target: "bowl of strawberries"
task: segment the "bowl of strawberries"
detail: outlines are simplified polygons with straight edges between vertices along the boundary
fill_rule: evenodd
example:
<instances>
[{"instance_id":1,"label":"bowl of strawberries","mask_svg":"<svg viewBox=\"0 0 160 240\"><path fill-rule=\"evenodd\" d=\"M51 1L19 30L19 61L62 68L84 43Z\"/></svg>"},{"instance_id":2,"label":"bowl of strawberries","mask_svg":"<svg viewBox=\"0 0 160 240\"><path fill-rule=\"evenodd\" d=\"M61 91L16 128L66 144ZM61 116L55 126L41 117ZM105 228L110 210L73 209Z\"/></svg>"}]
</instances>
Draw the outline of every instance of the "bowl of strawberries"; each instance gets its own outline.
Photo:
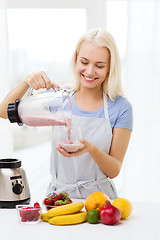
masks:
<instances>
[{"instance_id":1,"label":"bowl of strawberries","mask_svg":"<svg viewBox=\"0 0 160 240\"><path fill-rule=\"evenodd\" d=\"M16 205L17 212L18 214L18 218L20 223L23 224L29 223L30 224L34 224L38 223L41 219L41 213L42 209L37 201L35 204L34 202L34 206L28 205Z\"/></svg>"},{"instance_id":2,"label":"bowl of strawberries","mask_svg":"<svg viewBox=\"0 0 160 240\"><path fill-rule=\"evenodd\" d=\"M68 193L64 192L62 192L58 194L53 194L47 197L43 200L43 204L45 205L47 210L51 210L49 209L56 207L61 206L72 203L72 201L69 197Z\"/></svg>"}]
</instances>

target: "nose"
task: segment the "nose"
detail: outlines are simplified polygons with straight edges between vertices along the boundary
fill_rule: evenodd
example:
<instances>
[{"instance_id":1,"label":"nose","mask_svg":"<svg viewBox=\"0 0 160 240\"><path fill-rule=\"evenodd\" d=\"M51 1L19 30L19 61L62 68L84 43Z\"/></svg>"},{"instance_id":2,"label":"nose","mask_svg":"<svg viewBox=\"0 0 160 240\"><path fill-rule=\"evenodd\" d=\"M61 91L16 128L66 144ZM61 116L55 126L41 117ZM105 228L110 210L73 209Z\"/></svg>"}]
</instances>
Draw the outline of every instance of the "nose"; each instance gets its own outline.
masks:
<instances>
[{"instance_id":1,"label":"nose","mask_svg":"<svg viewBox=\"0 0 160 240\"><path fill-rule=\"evenodd\" d=\"M94 68L93 64L88 64L87 67L86 72L88 76L92 76L95 72L95 68Z\"/></svg>"}]
</instances>

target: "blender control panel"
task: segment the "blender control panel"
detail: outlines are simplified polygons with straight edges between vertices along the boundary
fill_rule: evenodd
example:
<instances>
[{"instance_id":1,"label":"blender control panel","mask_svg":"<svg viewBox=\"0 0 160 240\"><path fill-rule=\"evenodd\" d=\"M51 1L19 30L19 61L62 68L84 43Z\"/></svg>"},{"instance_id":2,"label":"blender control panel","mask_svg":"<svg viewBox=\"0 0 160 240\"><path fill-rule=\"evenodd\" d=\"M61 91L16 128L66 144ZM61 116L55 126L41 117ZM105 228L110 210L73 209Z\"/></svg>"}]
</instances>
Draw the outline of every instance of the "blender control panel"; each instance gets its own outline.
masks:
<instances>
[{"instance_id":1,"label":"blender control panel","mask_svg":"<svg viewBox=\"0 0 160 240\"><path fill-rule=\"evenodd\" d=\"M15 195L20 195L22 192L24 188L24 186L22 180L22 176L20 175L18 176L14 176L10 177L10 179L12 182L12 189L13 193L17 194Z\"/></svg>"}]
</instances>

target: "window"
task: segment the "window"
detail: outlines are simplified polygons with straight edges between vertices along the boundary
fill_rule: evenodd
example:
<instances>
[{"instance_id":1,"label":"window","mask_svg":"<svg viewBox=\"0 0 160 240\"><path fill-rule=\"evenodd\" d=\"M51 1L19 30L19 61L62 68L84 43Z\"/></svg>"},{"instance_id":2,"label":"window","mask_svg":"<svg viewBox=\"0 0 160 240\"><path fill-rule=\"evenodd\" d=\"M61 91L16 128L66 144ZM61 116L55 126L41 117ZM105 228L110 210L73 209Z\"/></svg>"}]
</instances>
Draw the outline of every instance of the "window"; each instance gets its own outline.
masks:
<instances>
[{"instance_id":1,"label":"window","mask_svg":"<svg viewBox=\"0 0 160 240\"><path fill-rule=\"evenodd\" d=\"M9 41L10 63L9 67L10 71L10 76L11 88L12 88L19 84L28 75L33 72L44 70L51 80L60 84L70 81L70 61L77 41L80 35L86 31L86 13L85 9L8 9L8 27ZM50 137L50 128L30 128L26 126L22 128L16 125L12 125L14 142L14 150L31 146L44 142L49 141ZM21 142L22 136L26 140Z\"/></svg>"},{"instance_id":2,"label":"window","mask_svg":"<svg viewBox=\"0 0 160 240\"><path fill-rule=\"evenodd\" d=\"M96 27L97 25L100 27L106 27L109 32L113 35L116 40L122 63L122 82L126 87L125 79L126 51L127 41L127 0L118 1L116 0L100 1L95 1L91 8L89 0L84 3L77 1L77 4L71 8L65 8L63 2L54 4L50 2L46 2L45 8L42 8L40 1L34 4L30 1L26 2L22 0L20 6L18 2L15 1L15 7L9 0L9 7L7 11L8 21L9 51L10 57L9 66L9 70L11 89L19 83L28 75L33 72L44 70L50 78L52 80L60 84L70 81L70 60L79 36L84 33L87 28ZM50 129L46 128L33 129L25 127L21 128L15 125L13 127L14 149L24 148L34 144L36 144L50 140ZM20 141L22 132L26 137L26 141L24 142ZM101 9L101 13L95 10L97 7ZM33 136L36 130L37 141ZM43 138L37 134L43 134ZM102 3L103 3L105 7L104 9ZM92 15L94 11L96 14Z\"/></svg>"},{"instance_id":3,"label":"window","mask_svg":"<svg viewBox=\"0 0 160 240\"><path fill-rule=\"evenodd\" d=\"M69 81L69 64L76 43L79 37L86 29L86 13L84 9L8 9L8 24L10 56L10 78L12 83L12 87L20 82L29 74L37 71L44 70L53 81L60 83Z\"/></svg>"},{"instance_id":4,"label":"window","mask_svg":"<svg viewBox=\"0 0 160 240\"><path fill-rule=\"evenodd\" d=\"M7 11L8 17L9 50L10 54L10 63L9 67L10 75L11 89L19 83L29 74L36 71L44 70L53 82L64 83L70 80L69 68L70 60L77 41L80 36L86 29L95 27L106 28L115 38L119 50L122 63L122 75L123 83L125 80L126 49L127 29L127 1L108 0L89 0L83 1L79 0L73 1L69 1L63 0L59 1L27 0L16 1L8 0L9 6ZM23 167L25 168L31 188L31 194L38 197L38 195L42 196L50 180L49 171L50 143L50 127L33 128L25 126L21 127L13 124L14 152L14 156L23 160ZM39 146L42 142L43 144Z\"/></svg>"},{"instance_id":5,"label":"window","mask_svg":"<svg viewBox=\"0 0 160 240\"><path fill-rule=\"evenodd\" d=\"M121 60L122 68L122 81L124 92L127 85L126 82L126 67L127 47L127 36L128 18L127 11L128 5L128 1L126 0L120 0L122 1L116 0L109 0L107 1L106 10L106 26L108 31L112 34L116 41L117 45Z\"/></svg>"}]
</instances>

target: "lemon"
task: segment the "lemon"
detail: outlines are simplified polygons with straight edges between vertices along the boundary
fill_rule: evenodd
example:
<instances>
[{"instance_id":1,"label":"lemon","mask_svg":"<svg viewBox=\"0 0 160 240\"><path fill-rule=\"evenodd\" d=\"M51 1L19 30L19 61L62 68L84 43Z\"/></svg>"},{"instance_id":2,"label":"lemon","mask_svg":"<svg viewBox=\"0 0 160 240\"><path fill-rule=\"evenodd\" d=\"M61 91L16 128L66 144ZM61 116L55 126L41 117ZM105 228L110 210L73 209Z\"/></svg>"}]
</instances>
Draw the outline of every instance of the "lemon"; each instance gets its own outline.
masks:
<instances>
[{"instance_id":1,"label":"lemon","mask_svg":"<svg viewBox=\"0 0 160 240\"><path fill-rule=\"evenodd\" d=\"M96 210L96 209L92 209L88 211L86 217L88 222L92 224L94 224L98 222L99 220L99 211Z\"/></svg>"},{"instance_id":2,"label":"lemon","mask_svg":"<svg viewBox=\"0 0 160 240\"><path fill-rule=\"evenodd\" d=\"M112 203L112 205L113 205L119 208L122 214L121 219L127 218L132 212L132 208L133 210L131 202L127 199L125 198L119 198L115 199Z\"/></svg>"}]
</instances>

